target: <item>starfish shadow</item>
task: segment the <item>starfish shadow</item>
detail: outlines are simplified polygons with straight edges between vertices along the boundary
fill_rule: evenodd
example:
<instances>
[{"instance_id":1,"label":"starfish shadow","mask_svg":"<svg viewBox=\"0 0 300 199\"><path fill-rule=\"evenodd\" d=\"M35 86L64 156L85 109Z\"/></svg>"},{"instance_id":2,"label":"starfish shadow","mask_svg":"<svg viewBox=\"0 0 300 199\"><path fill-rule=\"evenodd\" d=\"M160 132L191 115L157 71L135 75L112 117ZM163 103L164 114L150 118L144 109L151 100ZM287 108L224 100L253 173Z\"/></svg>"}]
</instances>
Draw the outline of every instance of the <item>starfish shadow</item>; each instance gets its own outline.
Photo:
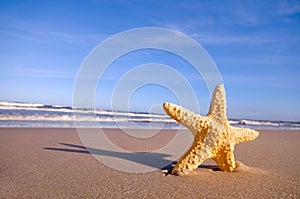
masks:
<instances>
[{"instance_id":1,"label":"starfish shadow","mask_svg":"<svg viewBox=\"0 0 300 199\"><path fill-rule=\"evenodd\" d=\"M61 148L47 147L43 147L43 149L47 150L58 151L74 153L91 154L105 156L113 157L127 160L145 165L158 169L162 170L167 171L166 174L170 174L174 166L177 162L175 161L171 161L164 158L171 156L169 154L150 152L133 152L129 153L121 152L110 151L88 147L83 146L74 144L64 143L58 143L63 146L72 147L71 149L69 148ZM215 165L200 165L199 168L208 169L210 169L214 171L219 171L219 168Z\"/></svg>"},{"instance_id":2,"label":"starfish shadow","mask_svg":"<svg viewBox=\"0 0 300 199\"><path fill-rule=\"evenodd\" d=\"M217 165L200 165L199 168L208 169L214 171L221 171Z\"/></svg>"},{"instance_id":3,"label":"starfish shadow","mask_svg":"<svg viewBox=\"0 0 300 199\"><path fill-rule=\"evenodd\" d=\"M164 170L166 169L168 170L172 168L171 164L174 164L174 162L166 159L164 159L171 156L169 154L150 152L121 152L111 151L82 146L73 144L63 143L58 143L64 146L71 147L74 149L64 148L42 147L46 150L59 151L75 153L90 154L105 156L118 158L127 160L152 167L158 169Z\"/></svg>"}]
</instances>

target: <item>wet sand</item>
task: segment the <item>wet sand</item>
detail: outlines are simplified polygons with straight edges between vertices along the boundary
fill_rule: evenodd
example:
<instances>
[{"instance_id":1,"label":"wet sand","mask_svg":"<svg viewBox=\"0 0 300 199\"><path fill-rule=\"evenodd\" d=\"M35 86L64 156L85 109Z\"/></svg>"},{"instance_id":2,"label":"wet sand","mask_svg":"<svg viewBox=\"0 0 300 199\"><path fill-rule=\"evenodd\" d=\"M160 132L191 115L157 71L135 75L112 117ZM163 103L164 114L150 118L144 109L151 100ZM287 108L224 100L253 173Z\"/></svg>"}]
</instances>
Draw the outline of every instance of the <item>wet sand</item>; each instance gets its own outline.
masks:
<instances>
[{"instance_id":1,"label":"wet sand","mask_svg":"<svg viewBox=\"0 0 300 199\"><path fill-rule=\"evenodd\" d=\"M75 129L35 128L1 128L0 133L0 198L180 198L184 197L189 198L300 198L300 131L268 130L260 131L260 136L254 141L235 146L235 157L240 163L239 172L220 172L212 160L205 161L192 175L182 177L170 175L164 176L161 170L145 173L126 173L111 168L98 161L89 153L81 142ZM105 133L121 147L131 151L141 151L154 150L161 147L166 143L170 142L170 137L174 136L175 131L162 131L158 137L153 137L147 140L141 139L137 140L125 136L117 130L109 129ZM180 133L189 134L188 130Z\"/></svg>"}]
</instances>

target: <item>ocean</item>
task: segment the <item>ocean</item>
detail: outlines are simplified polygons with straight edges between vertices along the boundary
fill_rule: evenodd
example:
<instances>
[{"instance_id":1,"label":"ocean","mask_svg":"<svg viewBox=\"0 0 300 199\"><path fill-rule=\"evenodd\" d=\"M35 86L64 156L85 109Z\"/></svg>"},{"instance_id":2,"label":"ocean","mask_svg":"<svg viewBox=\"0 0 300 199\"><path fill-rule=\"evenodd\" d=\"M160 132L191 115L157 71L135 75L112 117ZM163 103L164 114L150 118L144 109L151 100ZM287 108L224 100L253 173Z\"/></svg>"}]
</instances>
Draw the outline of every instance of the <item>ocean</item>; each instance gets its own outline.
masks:
<instances>
[{"instance_id":1,"label":"ocean","mask_svg":"<svg viewBox=\"0 0 300 199\"><path fill-rule=\"evenodd\" d=\"M150 113L124 112L105 110L99 110L52 105L23 103L19 102L0 102L0 128L136 128L159 129L177 129L184 128L167 115L163 115ZM229 121L232 126L248 127L259 130L262 129L270 129L274 130L279 129L296 129L294 130L300 129L300 122L278 121L257 120L241 119L230 119Z\"/></svg>"}]
</instances>

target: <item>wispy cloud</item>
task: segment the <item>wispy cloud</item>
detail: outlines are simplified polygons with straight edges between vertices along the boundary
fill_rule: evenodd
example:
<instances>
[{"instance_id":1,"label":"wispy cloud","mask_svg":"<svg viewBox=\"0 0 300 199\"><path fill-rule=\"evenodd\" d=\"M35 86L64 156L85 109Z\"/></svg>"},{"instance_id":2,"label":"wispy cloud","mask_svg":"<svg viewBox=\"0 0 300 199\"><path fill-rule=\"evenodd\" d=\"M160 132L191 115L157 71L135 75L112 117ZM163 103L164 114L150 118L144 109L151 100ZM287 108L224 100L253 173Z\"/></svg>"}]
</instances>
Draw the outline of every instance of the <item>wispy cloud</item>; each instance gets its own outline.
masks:
<instances>
[{"instance_id":1,"label":"wispy cloud","mask_svg":"<svg viewBox=\"0 0 300 199\"><path fill-rule=\"evenodd\" d=\"M297 0L290 0L288 1L279 1L277 2L278 8L277 12L280 14L288 15L292 15L300 13L300 2Z\"/></svg>"},{"instance_id":2,"label":"wispy cloud","mask_svg":"<svg viewBox=\"0 0 300 199\"><path fill-rule=\"evenodd\" d=\"M96 44L108 37L110 35L99 33L100 34L94 33L75 33L44 31L38 31L25 29L11 30L7 29L3 30L4 29L0 30L0 34L7 36L12 37L23 40L40 43L52 43L56 41L61 43L62 42L75 45L84 45L88 43L92 43Z\"/></svg>"},{"instance_id":3,"label":"wispy cloud","mask_svg":"<svg viewBox=\"0 0 300 199\"><path fill-rule=\"evenodd\" d=\"M280 89L281 88L289 88L299 81L298 77L296 75L282 76L283 75L267 74L265 73L261 75L248 75L248 76L237 74L223 74L223 77L226 84L240 86L249 85L254 86L256 85L260 87L276 88Z\"/></svg>"},{"instance_id":4,"label":"wispy cloud","mask_svg":"<svg viewBox=\"0 0 300 199\"><path fill-rule=\"evenodd\" d=\"M0 74L0 76L19 77L38 77L57 78L75 78L76 74L73 73L69 71L70 72L68 72L64 70L52 69L46 68L48 69L43 68L29 67L23 68L25 67L12 66L14 67L10 67L10 70L5 70L6 67L1 67Z\"/></svg>"},{"instance_id":5,"label":"wispy cloud","mask_svg":"<svg viewBox=\"0 0 300 199\"><path fill-rule=\"evenodd\" d=\"M79 45L84 45L88 43L92 43L97 44L111 35L101 32L92 32L78 31L74 32L53 28L49 30L49 28L43 28L43 26L37 26L31 23L25 21L21 19L14 18L7 16L0 15L0 20L1 18L3 23L1 29L0 34L11 37L23 40L40 43L63 42L68 44Z\"/></svg>"}]
</instances>

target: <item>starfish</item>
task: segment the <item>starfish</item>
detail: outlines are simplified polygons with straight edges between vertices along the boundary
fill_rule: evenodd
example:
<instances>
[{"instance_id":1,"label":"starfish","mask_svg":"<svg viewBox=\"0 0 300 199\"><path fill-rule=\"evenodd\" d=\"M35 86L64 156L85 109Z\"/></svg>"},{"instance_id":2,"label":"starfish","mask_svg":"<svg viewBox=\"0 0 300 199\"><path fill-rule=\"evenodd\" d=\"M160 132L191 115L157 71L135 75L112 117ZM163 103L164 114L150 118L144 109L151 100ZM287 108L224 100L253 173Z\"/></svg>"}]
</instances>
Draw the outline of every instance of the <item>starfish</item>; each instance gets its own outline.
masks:
<instances>
[{"instance_id":1,"label":"starfish","mask_svg":"<svg viewBox=\"0 0 300 199\"><path fill-rule=\"evenodd\" d=\"M184 175L196 169L201 163L210 158L214 160L222 171L235 171L236 167L236 163L234 157L234 145L240 143L254 140L259 134L257 131L246 128L231 127L229 123L226 114L226 96L224 86L221 84L215 88L212 98L209 111L207 116L201 116L191 111L174 104L165 102L163 106L166 113L178 122L190 130L194 136L194 142L190 148L180 159L172 170L171 174L178 175Z\"/></svg>"}]
</instances>

